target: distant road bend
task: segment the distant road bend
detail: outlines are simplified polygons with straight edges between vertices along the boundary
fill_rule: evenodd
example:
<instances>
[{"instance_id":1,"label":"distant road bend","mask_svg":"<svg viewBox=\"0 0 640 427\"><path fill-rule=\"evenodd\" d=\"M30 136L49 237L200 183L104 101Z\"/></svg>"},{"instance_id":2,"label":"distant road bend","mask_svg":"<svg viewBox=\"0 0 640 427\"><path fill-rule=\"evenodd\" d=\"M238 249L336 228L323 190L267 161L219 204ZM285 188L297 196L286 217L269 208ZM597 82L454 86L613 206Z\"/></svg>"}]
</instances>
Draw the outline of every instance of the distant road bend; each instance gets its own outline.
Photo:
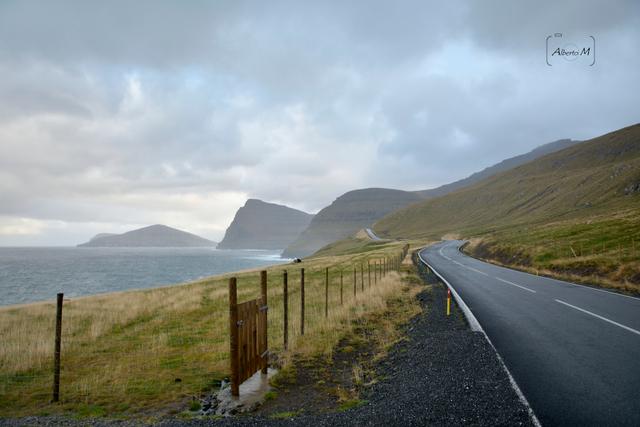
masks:
<instances>
[{"instance_id":1,"label":"distant road bend","mask_svg":"<svg viewBox=\"0 0 640 427\"><path fill-rule=\"evenodd\" d=\"M420 258L448 283L471 311L471 323L484 331L502 358L542 425L626 425L640 426L640 299L607 291L533 275L489 264L464 255L458 250L463 241L445 241L420 251Z\"/></svg>"},{"instance_id":2,"label":"distant road bend","mask_svg":"<svg viewBox=\"0 0 640 427\"><path fill-rule=\"evenodd\" d=\"M383 240L377 236L373 231L371 228L365 228L365 230L371 240L378 241Z\"/></svg>"}]
</instances>

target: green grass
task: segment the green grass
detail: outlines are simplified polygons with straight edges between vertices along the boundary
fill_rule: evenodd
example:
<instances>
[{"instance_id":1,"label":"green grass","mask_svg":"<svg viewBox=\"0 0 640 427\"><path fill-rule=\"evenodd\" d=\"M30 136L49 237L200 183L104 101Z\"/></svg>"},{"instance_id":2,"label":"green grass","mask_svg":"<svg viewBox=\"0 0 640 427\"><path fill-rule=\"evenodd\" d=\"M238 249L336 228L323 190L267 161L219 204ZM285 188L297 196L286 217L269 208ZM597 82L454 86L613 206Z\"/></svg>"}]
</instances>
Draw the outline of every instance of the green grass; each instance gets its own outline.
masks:
<instances>
[{"instance_id":1,"label":"green grass","mask_svg":"<svg viewBox=\"0 0 640 427\"><path fill-rule=\"evenodd\" d=\"M106 409L98 405L82 404L77 407L76 414L75 414L77 418L93 418L104 417L106 414Z\"/></svg>"},{"instance_id":2,"label":"green grass","mask_svg":"<svg viewBox=\"0 0 640 427\"><path fill-rule=\"evenodd\" d=\"M341 412L347 411L364 405L368 403L368 400L353 399L341 403L338 407L338 411Z\"/></svg>"},{"instance_id":3,"label":"green grass","mask_svg":"<svg viewBox=\"0 0 640 427\"><path fill-rule=\"evenodd\" d=\"M277 392L273 390L266 392L264 396L265 401L268 401L276 399L278 395L278 392Z\"/></svg>"}]
</instances>

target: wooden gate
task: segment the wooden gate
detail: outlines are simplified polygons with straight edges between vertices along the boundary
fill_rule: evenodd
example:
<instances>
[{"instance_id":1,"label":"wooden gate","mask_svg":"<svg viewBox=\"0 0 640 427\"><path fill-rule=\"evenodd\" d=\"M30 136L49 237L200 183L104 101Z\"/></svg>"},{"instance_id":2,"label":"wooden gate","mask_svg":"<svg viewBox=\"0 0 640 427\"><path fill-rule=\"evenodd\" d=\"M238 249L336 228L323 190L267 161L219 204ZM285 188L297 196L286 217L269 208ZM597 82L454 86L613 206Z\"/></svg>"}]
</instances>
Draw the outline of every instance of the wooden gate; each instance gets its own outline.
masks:
<instances>
[{"instance_id":1,"label":"wooden gate","mask_svg":"<svg viewBox=\"0 0 640 427\"><path fill-rule=\"evenodd\" d=\"M231 364L231 391L233 396L239 396L239 385L252 376L256 371L261 370L265 374L267 373L268 359L267 332L267 282L266 271L261 271L261 297L238 304L237 299L237 289L236 278L231 278L229 284L230 306L230 342Z\"/></svg>"}]
</instances>

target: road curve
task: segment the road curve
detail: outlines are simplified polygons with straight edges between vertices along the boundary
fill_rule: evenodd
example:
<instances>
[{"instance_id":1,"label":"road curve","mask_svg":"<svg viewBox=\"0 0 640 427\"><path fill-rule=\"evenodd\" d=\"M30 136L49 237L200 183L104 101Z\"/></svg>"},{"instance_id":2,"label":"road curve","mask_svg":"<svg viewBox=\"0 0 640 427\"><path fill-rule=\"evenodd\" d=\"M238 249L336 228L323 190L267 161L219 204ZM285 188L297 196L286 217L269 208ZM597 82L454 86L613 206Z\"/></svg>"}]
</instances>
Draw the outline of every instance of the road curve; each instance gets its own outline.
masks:
<instances>
[{"instance_id":1,"label":"road curve","mask_svg":"<svg viewBox=\"0 0 640 427\"><path fill-rule=\"evenodd\" d=\"M382 239L377 236L373 231L371 228L365 228L365 231L368 235L371 240L377 241L381 241Z\"/></svg>"},{"instance_id":2,"label":"road curve","mask_svg":"<svg viewBox=\"0 0 640 427\"><path fill-rule=\"evenodd\" d=\"M466 304L502 358L542 425L633 425L640 426L640 299L611 292L516 271L486 263L464 255L459 250L462 241L447 241L422 249L420 257L448 282Z\"/></svg>"}]
</instances>

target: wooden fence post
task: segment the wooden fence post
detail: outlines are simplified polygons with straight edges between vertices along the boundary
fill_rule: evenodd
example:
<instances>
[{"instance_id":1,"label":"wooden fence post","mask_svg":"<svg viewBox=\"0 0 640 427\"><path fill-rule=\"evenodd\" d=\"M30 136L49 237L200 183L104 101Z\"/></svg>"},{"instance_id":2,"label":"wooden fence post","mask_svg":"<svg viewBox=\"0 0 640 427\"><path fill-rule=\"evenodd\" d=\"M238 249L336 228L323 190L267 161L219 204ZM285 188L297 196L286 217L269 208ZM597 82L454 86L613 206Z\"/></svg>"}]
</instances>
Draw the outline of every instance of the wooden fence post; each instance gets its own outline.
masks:
<instances>
[{"instance_id":1,"label":"wooden fence post","mask_svg":"<svg viewBox=\"0 0 640 427\"><path fill-rule=\"evenodd\" d=\"M304 335L305 313L305 272L304 268L301 268L301 312L300 327L301 335Z\"/></svg>"},{"instance_id":2,"label":"wooden fence post","mask_svg":"<svg viewBox=\"0 0 640 427\"><path fill-rule=\"evenodd\" d=\"M368 284L369 290L371 287L371 265L369 259L368 261Z\"/></svg>"},{"instance_id":3,"label":"wooden fence post","mask_svg":"<svg viewBox=\"0 0 640 427\"><path fill-rule=\"evenodd\" d=\"M325 273L325 318L328 317L328 305L329 285L329 269L327 266Z\"/></svg>"},{"instance_id":4,"label":"wooden fence post","mask_svg":"<svg viewBox=\"0 0 640 427\"><path fill-rule=\"evenodd\" d=\"M357 295L357 283L356 285L357 278L356 273L357 275L356 268L354 265L353 274L353 289L354 297L358 296Z\"/></svg>"},{"instance_id":5,"label":"wooden fence post","mask_svg":"<svg viewBox=\"0 0 640 427\"><path fill-rule=\"evenodd\" d=\"M231 392L232 396L239 396L239 359L238 336L238 318L237 295L237 282L235 277L229 278L229 314L230 342L231 374Z\"/></svg>"},{"instance_id":6,"label":"wooden fence post","mask_svg":"<svg viewBox=\"0 0 640 427\"><path fill-rule=\"evenodd\" d=\"M378 280L378 264L377 260L375 261L374 262L374 285L376 285Z\"/></svg>"},{"instance_id":7,"label":"wooden fence post","mask_svg":"<svg viewBox=\"0 0 640 427\"><path fill-rule=\"evenodd\" d=\"M341 269L340 274L340 304L343 305L343 272Z\"/></svg>"},{"instance_id":8,"label":"wooden fence post","mask_svg":"<svg viewBox=\"0 0 640 427\"><path fill-rule=\"evenodd\" d=\"M56 321L55 328L55 338L54 361L53 395L52 400L54 403L59 401L60 378L61 356L61 332L63 297L63 293L58 293L57 296Z\"/></svg>"},{"instance_id":9,"label":"wooden fence post","mask_svg":"<svg viewBox=\"0 0 640 427\"><path fill-rule=\"evenodd\" d=\"M364 291L364 272L363 265L361 262L360 266L361 278L361 289L363 293Z\"/></svg>"},{"instance_id":10,"label":"wooden fence post","mask_svg":"<svg viewBox=\"0 0 640 427\"><path fill-rule=\"evenodd\" d=\"M283 309L284 327L283 340L284 350L288 350L288 275L287 270L284 270L283 275Z\"/></svg>"},{"instance_id":11,"label":"wooden fence post","mask_svg":"<svg viewBox=\"0 0 640 427\"><path fill-rule=\"evenodd\" d=\"M267 289L267 271L263 270L261 273L261 294L263 306L261 309L264 310L268 310ZM265 353L266 353L263 357L263 362L262 373L267 375L268 371L268 324L265 324L264 333L262 338L264 342L265 346Z\"/></svg>"}]
</instances>

